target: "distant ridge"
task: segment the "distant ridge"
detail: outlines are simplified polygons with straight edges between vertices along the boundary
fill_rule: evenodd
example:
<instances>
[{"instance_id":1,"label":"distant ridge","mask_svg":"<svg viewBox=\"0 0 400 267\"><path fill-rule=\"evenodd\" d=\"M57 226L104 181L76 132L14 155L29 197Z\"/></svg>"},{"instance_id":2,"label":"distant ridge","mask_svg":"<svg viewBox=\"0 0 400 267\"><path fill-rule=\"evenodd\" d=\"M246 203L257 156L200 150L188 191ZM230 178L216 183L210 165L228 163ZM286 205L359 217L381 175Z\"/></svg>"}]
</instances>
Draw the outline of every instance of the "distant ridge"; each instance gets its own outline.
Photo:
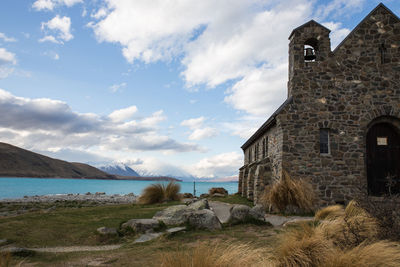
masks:
<instances>
[{"instance_id":1,"label":"distant ridge","mask_svg":"<svg viewBox=\"0 0 400 267\"><path fill-rule=\"evenodd\" d=\"M106 173L92 166L82 163L68 162L52 158L36 153L5 143L0 142L0 177L27 177L50 178L75 178L98 179L117 179L117 177Z\"/></svg>"}]
</instances>

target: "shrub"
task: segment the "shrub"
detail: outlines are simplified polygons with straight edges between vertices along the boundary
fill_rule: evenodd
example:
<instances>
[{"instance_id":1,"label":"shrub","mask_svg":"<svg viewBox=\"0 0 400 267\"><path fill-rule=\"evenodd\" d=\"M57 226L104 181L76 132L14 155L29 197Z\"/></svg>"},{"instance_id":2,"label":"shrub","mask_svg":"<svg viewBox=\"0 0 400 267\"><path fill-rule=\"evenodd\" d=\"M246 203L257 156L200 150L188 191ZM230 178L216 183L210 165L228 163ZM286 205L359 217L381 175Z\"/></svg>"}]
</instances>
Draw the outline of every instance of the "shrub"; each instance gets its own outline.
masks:
<instances>
[{"instance_id":1,"label":"shrub","mask_svg":"<svg viewBox=\"0 0 400 267\"><path fill-rule=\"evenodd\" d=\"M307 266L324 266L324 261L334 250L334 246L323 234L319 229L309 224L302 224L300 228L291 229L284 233L279 238L279 245L275 251L276 266L288 267Z\"/></svg>"},{"instance_id":2,"label":"shrub","mask_svg":"<svg viewBox=\"0 0 400 267\"><path fill-rule=\"evenodd\" d=\"M366 267L377 267L381 266L390 267L395 267L400 266L400 248L398 244L392 242L386 241L380 241L375 243L367 245L365 244L361 244L354 248L344 251L337 250L336 252L329 255L324 266L329 267L357 267L361 266Z\"/></svg>"},{"instance_id":3,"label":"shrub","mask_svg":"<svg viewBox=\"0 0 400 267\"><path fill-rule=\"evenodd\" d=\"M283 171L281 179L271 186L266 188L266 190L261 200L262 204L266 207L272 206L277 209L281 212L285 212L288 207L293 206L299 208L303 212L312 212L314 209L314 204L316 200L316 196L311 184L303 179L292 179L286 171Z\"/></svg>"},{"instance_id":4,"label":"shrub","mask_svg":"<svg viewBox=\"0 0 400 267\"><path fill-rule=\"evenodd\" d=\"M152 184L144 189L142 193L139 198L139 203L142 204L148 204L161 203L165 201L178 200L180 199L179 194L180 189L180 185L175 183L176 182L170 181L166 186L162 183Z\"/></svg>"},{"instance_id":5,"label":"shrub","mask_svg":"<svg viewBox=\"0 0 400 267\"><path fill-rule=\"evenodd\" d=\"M329 206L319 210L316 212L315 217L316 220L334 219L344 216L344 207L341 205L332 205L334 206Z\"/></svg>"},{"instance_id":6,"label":"shrub","mask_svg":"<svg viewBox=\"0 0 400 267\"><path fill-rule=\"evenodd\" d=\"M181 249L177 251L161 254L160 261L156 266L169 267L185 267L189 266L194 267L224 267L255 266L274 266L266 258L265 249L257 249L245 244L235 244L224 242L217 244L205 243L198 243L194 249Z\"/></svg>"}]
</instances>

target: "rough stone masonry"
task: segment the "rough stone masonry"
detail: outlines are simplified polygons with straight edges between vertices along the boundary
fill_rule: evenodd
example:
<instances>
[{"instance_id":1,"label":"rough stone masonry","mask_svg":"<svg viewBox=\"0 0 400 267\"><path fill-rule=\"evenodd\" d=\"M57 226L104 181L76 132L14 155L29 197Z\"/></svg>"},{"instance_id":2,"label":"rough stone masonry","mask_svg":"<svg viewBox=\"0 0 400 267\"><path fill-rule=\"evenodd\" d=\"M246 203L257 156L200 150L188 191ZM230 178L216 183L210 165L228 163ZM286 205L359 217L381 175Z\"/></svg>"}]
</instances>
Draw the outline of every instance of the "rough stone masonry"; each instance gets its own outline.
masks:
<instances>
[{"instance_id":1,"label":"rough stone masonry","mask_svg":"<svg viewBox=\"0 0 400 267\"><path fill-rule=\"evenodd\" d=\"M366 190L370 195L382 195L389 190L399 190L399 185L393 183L389 189L385 179L392 176L398 182L400 174L400 19L382 3L375 7L332 52L329 37L330 30L312 20L293 30L289 38L289 67L288 98L279 108L242 146L244 153L244 164L239 171L239 193L251 200L258 201L265 187L280 178L283 168L295 179L309 178L321 201L320 205L335 203L344 203Z\"/></svg>"}]
</instances>

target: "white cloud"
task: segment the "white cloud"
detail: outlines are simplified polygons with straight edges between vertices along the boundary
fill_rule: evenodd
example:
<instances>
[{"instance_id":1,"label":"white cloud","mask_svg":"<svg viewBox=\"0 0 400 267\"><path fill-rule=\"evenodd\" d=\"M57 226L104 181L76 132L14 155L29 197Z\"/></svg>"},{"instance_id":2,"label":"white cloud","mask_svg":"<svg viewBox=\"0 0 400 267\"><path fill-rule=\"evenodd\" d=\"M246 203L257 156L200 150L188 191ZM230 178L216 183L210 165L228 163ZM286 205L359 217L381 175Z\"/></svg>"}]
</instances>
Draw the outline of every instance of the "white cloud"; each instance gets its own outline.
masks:
<instances>
[{"instance_id":1,"label":"white cloud","mask_svg":"<svg viewBox=\"0 0 400 267\"><path fill-rule=\"evenodd\" d=\"M202 126L204 121L205 121L205 117L201 116L203 117L194 118L182 121L181 124L182 126L186 126L190 128L190 129L194 129L198 128Z\"/></svg>"},{"instance_id":2,"label":"white cloud","mask_svg":"<svg viewBox=\"0 0 400 267\"><path fill-rule=\"evenodd\" d=\"M110 85L110 89L112 93L115 93L121 90L121 89L126 87L127 85L128 84L124 82L119 84L115 84L111 86Z\"/></svg>"},{"instance_id":3,"label":"white cloud","mask_svg":"<svg viewBox=\"0 0 400 267\"><path fill-rule=\"evenodd\" d=\"M0 32L0 39L1 39L6 42L14 42L18 41L16 39L11 37L7 37L5 34Z\"/></svg>"},{"instance_id":4,"label":"white cloud","mask_svg":"<svg viewBox=\"0 0 400 267\"><path fill-rule=\"evenodd\" d=\"M188 143L181 143L165 135L159 133L159 123L166 118L161 111L154 112L151 116L145 117L139 120L122 121L123 118L127 120L133 109L111 113L116 120L90 113L76 113L65 102L49 99L33 99L14 96L10 93L0 89L0 113L8 116L0 116L0 129L3 129L4 136L0 133L0 139L6 142L32 149L53 151L67 147L71 149L83 149L95 151L100 155L109 152L119 153L120 151L131 152L147 151L176 152L203 151L203 149L194 144Z\"/></svg>"},{"instance_id":5,"label":"white cloud","mask_svg":"<svg viewBox=\"0 0 400 267\"><path fill-rule=\"evenodd\" d=\"M132 118L132 117L138 110L136 106L131 106L126 108L113 111L109 116L112 120L118 122L125 121Z\"/></svg>"},{"instance_id":6,"label":"white cloud","mask_svg":"<svg viewBox=\"0 0 400 267\"><path fill-rule=\"evenodd\" d=\"M60 56L58 55L59 54L53 51L47 51L42 54L46 56L47 56L54 60L59 60L60 58Z\"/></svg>"},{"instance_id":7,"label":"white cloud","mask_svg":"<svg viewBox=\"0 0 400 267\"><path fill-rule=\"evenodd\" d=\"M189 127L192 131L187 139L192 140L199 140L212 137L217 136L219 132L214 128L208 127L204 127L204 122L206 118L202 116L203 117L194 118L182 121L180 126L185 126Z\"/></svg>"},{"instance_id":8,"label":"white cloud","mask_svg":"<svg viewBox=\"0 0 400 267\"><path fill-rule=\"evenodd\" d=\"M40 11L41 10L53 10L56 6L60 6L64 5L68 7L70 7L78 3L82 3L84 1L82 0L38 0L33 3L32 7L36 10Z\"/></svg>"},{"instance_id":9,"label":"white cloud","mask_svg":"<svg viewBox=\"0 0 400 267\"><path fill-rule=\"evenodd\" d=\"M15 54L6 50L5 48L0 48L0 66L3 65L7 64L11 64L15 65L17 61L16 58Z\"/></svg>"},{"instance_id":10,"label":"white cloud","mask_svg":"<svg viewBox=\"0 0 400 267\"><path fill-rule=\"evenodd\" d=\"M351 32L350 29L344 28L343 29L341 23L330 22L326 22L321 24L325 25L324 26L331 30L330 39L331 37L331 45L333 51L341 41Z\"/></svg>"},{"instance_id":11,"label":"white cloud","mask_svg":"<svg viewBox=\"0 0 400 267\"><path fill-rule=\"evenodd\" d=\"M71 20L69 17L63 16L65 17L59 17L61 16L57 15L55 17L47 22L42 22L41 27L42 31L51 31L57 33L57 38L51 35L47 35L39 41L52 41L56 43L59 43L63 41L69 41L74 38L73 37L73 36L70 31L71 31Z\"/></svg>"},{"instance_id":12,"label":"white cloud","mask_svg":"<svg viewBox=\"0 0 400 267\"><path fill-rule=\"evenodd\" d=\"M43 42L50 42L58 44L62 44L63 42L57 40L54 36L50 35L47 35L42 38L38 40L38 41L42 43Z\"/></svg>"},{"instance_id":13,"label":"white cloud","mask_svg":"<svg viewBox=\"0 0 400 267\"><path fill-rule=\"evenodd\" d=\"M16 65L17 61L15 54L6 50L5 48L0 48L0 79L3 79L7 77L12 73L14 72L14 68L9 66L12 65Z\"/></svg>"},{"instance_id":14,"label":"white cloud","mask_svg":"<svg viewBox=\"0 0 400 267\"><path fill-rule=\"evenodd\" d=\"M105 8L100 8L96 13L92 14L91 15L92 18L96 19L100 19L106 16L107 14L107 9Z\"/></svg>"},{"instance_id":15,"label":"white cloud","mask_svg":"<svg viewBox=\"0 0 400 267\"><path fill-rule=\"evenodd\" d=\"M207 138L216 137L214 136L218 135L218 131L214 128L209 127L205 127L205 128L194 129L192 133L189 135L188 139L191 140L199 140Z\"/></svg>"},{"instance_id":16,"label":"white cloud","mask_svg":"<svg viewBox=\"0 0 400 267\"><path fill-rule=\"evenodd\" d=\"M243 165L243 156L236 152L232 152L228 153L224 153L216 155L211 157L205 158L194 164L188 167L187 166L187 171L199 178L207 178L222 177L231 176L238 173L238 169Z\"/></svg>"}]
</instances>

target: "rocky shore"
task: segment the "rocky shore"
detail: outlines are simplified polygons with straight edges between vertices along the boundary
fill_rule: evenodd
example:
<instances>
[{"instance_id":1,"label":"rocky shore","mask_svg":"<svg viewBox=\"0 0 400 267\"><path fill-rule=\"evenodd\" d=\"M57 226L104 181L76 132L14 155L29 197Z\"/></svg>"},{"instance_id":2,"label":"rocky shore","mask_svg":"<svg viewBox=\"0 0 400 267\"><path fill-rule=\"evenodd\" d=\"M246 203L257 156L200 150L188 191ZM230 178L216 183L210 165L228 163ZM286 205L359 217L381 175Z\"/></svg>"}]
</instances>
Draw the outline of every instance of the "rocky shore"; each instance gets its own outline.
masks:
<instances>
[{"instance_id":1,"label":"rocky shore","mask_svg":"<svg viewBox=\"0 0 400 267\"><path fill-rule=\"evenodd\" d=\"M138 197L132 193L124 195L115 194L111 195L108 195L102 192L91 193L89 192L85 194L65 194L33 196L24 196L23 198L9 199L0 199L0 203L51 203L68 201L83 202L95 202L99 204L122 204L135 203Z\"/></svg>"}]
</instances>

